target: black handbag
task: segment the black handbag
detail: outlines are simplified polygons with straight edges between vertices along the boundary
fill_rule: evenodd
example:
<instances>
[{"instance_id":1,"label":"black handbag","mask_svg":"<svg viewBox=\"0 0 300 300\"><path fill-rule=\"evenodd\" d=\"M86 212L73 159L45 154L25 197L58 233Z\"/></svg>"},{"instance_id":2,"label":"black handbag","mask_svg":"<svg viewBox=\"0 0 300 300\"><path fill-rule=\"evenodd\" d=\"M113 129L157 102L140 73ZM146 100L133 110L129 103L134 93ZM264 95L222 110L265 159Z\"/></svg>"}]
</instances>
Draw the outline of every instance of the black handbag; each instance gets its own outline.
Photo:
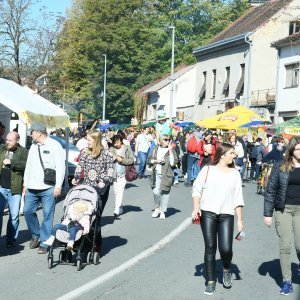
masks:
<instances>
[{"instance_id":1,"label":"black handbag","mask_svg":"<svg viewBox=\"0 0 300 300\"><path fill-rule=\"evenodd\" d=\"M40 146L38 145L39 156L40 160L44 173L44 183L48 185L52 185L54 186L56 182L56 170L49 168L45 168L41 157Z\"/></svg>"}]
</instances>

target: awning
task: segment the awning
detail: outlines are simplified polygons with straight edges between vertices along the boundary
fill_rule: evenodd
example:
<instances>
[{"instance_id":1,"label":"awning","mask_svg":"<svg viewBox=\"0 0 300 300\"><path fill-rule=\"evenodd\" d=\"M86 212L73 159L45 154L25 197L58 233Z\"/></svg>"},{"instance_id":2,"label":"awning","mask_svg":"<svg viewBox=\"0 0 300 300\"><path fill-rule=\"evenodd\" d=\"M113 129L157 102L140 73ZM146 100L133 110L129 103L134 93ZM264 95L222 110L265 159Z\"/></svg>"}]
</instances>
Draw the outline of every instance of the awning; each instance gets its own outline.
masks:
<instances>
[{"instance_id":1,"label":"awning","mask_svg":"<svg viewBox=\"0 0 300 300\"><path fill-rule=\"evenodd\" d=\"M242 72L241 77L238 84L235 92L236 94L240 94L241 91L244 85L244 69L242 69Z\"/></svg>"},{"instance_id":2,"label":"awning","mask_svg":"<svg viewBox=\"0 0 300 300\"><path fill-rule=\"evenodd\" d=\"M70 127L70 123L68 115L60 108L44 98L35 93L31 90L29 88L25 88L19 85L12 81L0 78L0 103L2 104L12 111L18 114L20 119L22 119L27 126L31 125L34 122L40 122L48 128L63 128Z\"/></svg>"},{"instance_id":3,"label":"awning","mask_svg":"<svg viewBox=\"0 0 300 300\"><path fill-rule=\"evenodd\" d=\"M227 76L226 80L223 87L223 94L226 94L229 87L229 77Z\"/></svg>"},{"instance_id":4,"label":"awning","mask_svg":"<svg viewBox=\"0 0 300 300\"><path fill-rule=\"evenodd\" d=\"M204 81L201 89L199 95L199 99L203 98L204 95L206 90L206 81Z\"/></svg>"}]
</instances>

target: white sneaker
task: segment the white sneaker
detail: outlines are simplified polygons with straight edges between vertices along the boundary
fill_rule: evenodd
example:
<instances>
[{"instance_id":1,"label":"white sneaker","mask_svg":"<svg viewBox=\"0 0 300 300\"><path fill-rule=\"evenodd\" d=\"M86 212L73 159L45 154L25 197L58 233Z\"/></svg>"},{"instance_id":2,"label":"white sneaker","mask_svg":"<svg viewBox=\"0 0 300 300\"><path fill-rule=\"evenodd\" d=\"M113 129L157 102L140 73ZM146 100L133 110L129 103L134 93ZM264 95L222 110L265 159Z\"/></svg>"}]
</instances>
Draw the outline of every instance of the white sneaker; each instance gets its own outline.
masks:
<instances>
[{"instance_id":1,"label":"white sneaker","mask_svg":"<svg viewBox=\"0 0 300 300\"><path fill-rule=\"evenodd\" d=\"M165 214L162 210L160 213L160 219L165 219L166 217L165 218Z\"/></svg>"},{"instance_id":2,"label":"white sneaker","mask_svg":"<svg viewBox=\"0 0 300 300\"><path fill-rule=\"evenodd\" d=\"M187 174L185 174L184 176L185 180L187 178Z\"/></svg>"},{"instance_id":3,"label":"white sneaker","mask_svg":"<svg viewBox=\"0 0 300 300\"><path fill-rule=\"evenodd\" d=\"M160 214L161 213L160 208L156 208L153 213L152 216L152 218L157 218Z\"/></svg>"},{"instance_id":4,"label":"white sneaker","mask_svg":"<svg viewBox=\"0 0 300 300\"><path fill-rule=\"evenodd\" d=\"M115 216L119 216L123 214L123 209L121 205L119 208L120 209L116 209L114 210L114 214Z\"/></svg>"},{"instance_id":5,"label":"white sneaker","mask_svg":"<svg viewBox=\"0 0 300 300\"><path fill-rule=\"evenodd\" d=\"M51 246L53 243L55 239L55 236L51 235L47 240L42 243L46 245L48 246Z\"/></svg>"},{"instance_id":6,"label":"white sneaker","mask_svg":"<svg viewBox=\"0 0 300 300\"><path fill-rule=\"evenodd\" d=\"M74 241L69 241L67 244L67 249L70 250L68 251L73 250Z\"/></svg>"},{"instance_id":7,"label":"white sneaker","mask_svg":"<svg viewBox=\"0 0 300 300\"><path fill-rule=\"evenodd\" d=\"M176 186L178 186L179 182L178 181L174 181L173 185Z\"/></svg>"}]
</instances>

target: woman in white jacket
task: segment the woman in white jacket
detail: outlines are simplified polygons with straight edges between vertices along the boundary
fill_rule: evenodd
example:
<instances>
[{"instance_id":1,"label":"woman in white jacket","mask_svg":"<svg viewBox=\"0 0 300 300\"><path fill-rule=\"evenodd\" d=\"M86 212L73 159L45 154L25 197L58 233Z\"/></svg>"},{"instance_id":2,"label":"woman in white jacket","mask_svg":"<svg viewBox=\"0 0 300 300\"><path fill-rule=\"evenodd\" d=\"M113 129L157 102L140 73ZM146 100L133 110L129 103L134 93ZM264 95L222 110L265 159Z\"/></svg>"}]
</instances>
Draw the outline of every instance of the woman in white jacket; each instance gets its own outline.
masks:
<instances>
[{"instance_id":1,"label":"woman in white jacket","mask_svg":"<svg viewBox=\"0 0 300 300\"><path fill-rule=\"evenodd\" d=\"M218 147L213 161L210 165L203 167L193 185L193 191L192 195L194 204L194 209L192 213L193 220L197 219L198 213L201 215L201 225L205 246L205 254L204 258L208 284L204 293L207 295L211 295L215 292L216 284L215 257L218 244L220 254L223 265L223 285L227 288L231 287L232 281L232 276L230 271L230 267L233 254L232 249L234 226L234 212L236 212L237 218L237 228L238 232L242 232L243 228L242 215L242 208L244 204L242 192L242 184L240 174L234 167L233 161L235 156L235 151L233 145L226 143L221 143Z\"/></svg>"}]
</instances>

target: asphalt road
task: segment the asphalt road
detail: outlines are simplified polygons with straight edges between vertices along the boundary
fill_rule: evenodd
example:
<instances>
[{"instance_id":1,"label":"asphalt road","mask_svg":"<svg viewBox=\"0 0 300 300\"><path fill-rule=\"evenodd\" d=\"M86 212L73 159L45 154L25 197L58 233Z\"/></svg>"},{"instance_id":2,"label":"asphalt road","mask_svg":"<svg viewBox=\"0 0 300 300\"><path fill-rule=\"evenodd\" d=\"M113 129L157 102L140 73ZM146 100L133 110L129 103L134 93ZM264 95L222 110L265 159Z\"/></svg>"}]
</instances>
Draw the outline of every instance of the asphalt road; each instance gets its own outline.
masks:
<instances>
[{"instance_id":1,"label":"asphalt road","mask_svg":"<svg viewBox=\"0 0 300 300\"><path fill-rule=\"evenodd\" d=\"M153 204L152 193L147 179L141 179L127 185L124 197L124 214L120 220L113 220L113 192L110 196L102 218L103 250L100 265L86 265L81 271L77 271L75 265L56 264L50 271L47 264L47 255L38 255L36 249L32 250L28 246L30 237L23 217L21 217L21 227L18 247L11 249L5 249L5 236L0 239L0 270L1 282L0 299L67 299L70 292L75 291L78 299L171 299L204 299L209 297L203 294L205 287L205 277L203 267L204 246L199 226L191 224L163 247L152 251L153 247L181 225L190 223L189 218L192 210L191 189L184 187L182 183L172 189L167 216L165 220L151 218ZM256 194L256 187L254 183L247 183L244 189L245 206L244 213L244 220L246 236L242 241L234 241L234 253L232 269L234 276L233 287L226 291L222 286L222 264L217 254L217 275L218 279L217 292L210 299L271 299L283 299L279 294L281 279L279 259L278 241L274 227L268 228L263 224L263 197ZM299 289L300 277L296 255L293 248L292 262L293 278L295 293L288 299L300 299ZM59 222L62 212L62 200L56 206L55 222ZM54 260L58 261L58 251L56 251ZM7 216L4 216L4 225L7 221ZM136 262L132 266L129 262Z\"/></svg>"}]
</instances>

